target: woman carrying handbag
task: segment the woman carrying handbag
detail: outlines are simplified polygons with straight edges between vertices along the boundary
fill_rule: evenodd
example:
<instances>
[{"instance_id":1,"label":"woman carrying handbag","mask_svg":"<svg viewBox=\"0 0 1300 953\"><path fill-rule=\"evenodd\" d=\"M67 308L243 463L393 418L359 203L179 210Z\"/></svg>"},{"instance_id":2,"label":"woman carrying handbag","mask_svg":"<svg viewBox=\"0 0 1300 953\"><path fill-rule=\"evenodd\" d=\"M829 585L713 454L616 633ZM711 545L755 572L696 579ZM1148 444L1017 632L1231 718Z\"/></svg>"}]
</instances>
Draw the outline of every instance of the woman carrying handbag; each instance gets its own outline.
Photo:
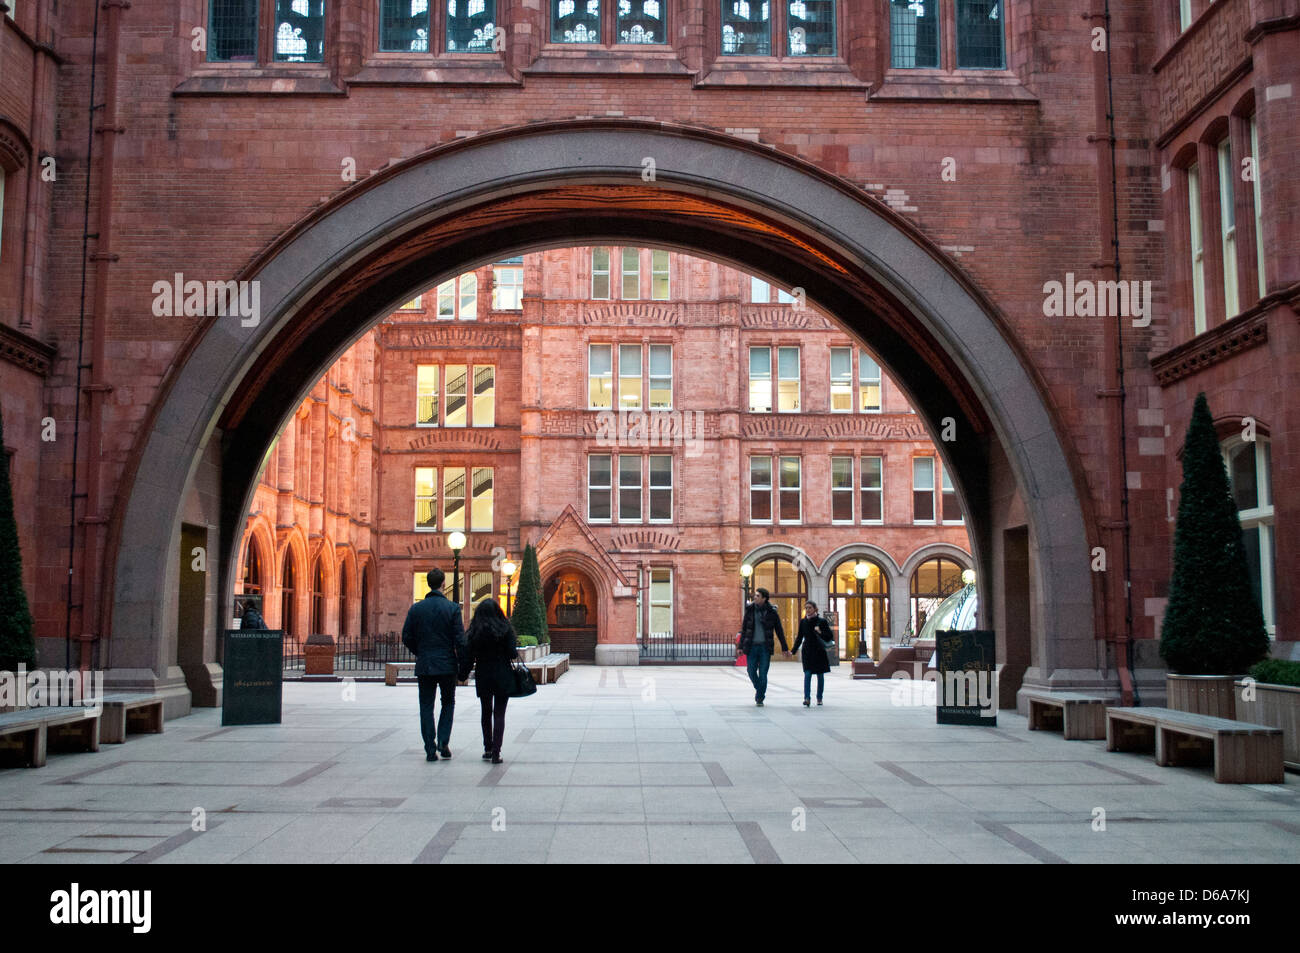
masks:
<instances>
[{"instance_id":1,"label":"woman carrying handbag","mask_svg":"<svg viewBox=\"0 0 1300 953\"><path fill-rule=\"evenodd\" d=\"M824 676L830 669L830 652L834 647L834 636L825 618L819 616L817 604L809 600L805 605L805 615L800 621L798 635L792 649L796 654L803 645L802 661L804 672L804 706L809 708L811 680L813 675L817 675L817 705L823 705Z\"/></svg>"},{"instance_id":2,"label":"woman carrying handbag","mask_svg":"<svg viewBox=\"0 0 1300 953\"><path fill-rule=\"evenodd\" d=\"M501 749L505 729L504 720L508 700L516 691L515 671L511 661L518 657L516 633L497 602L491 598L482 600L476 608L467 633L469 651L465 673L467 677L469 664L474 666L476 690L481 706L481 720L484 743L483 759L495 764L502 764Z\"/></svg>"}]
</instances>

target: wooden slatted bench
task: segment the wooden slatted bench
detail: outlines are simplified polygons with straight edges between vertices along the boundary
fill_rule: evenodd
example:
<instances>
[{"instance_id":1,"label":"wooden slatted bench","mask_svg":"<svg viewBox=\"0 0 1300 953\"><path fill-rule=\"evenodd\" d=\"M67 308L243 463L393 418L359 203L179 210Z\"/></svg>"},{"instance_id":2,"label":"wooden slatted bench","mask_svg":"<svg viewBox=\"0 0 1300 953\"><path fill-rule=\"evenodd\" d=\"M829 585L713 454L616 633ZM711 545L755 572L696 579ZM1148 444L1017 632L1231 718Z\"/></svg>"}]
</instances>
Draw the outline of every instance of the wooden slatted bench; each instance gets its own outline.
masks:
<instances>
[{"instance_id":1,"label":"wooden slatted bench","mask_svg":"<svg viewBox=\"0 0 1300 953\"><path fill-rule=\"evenodd\" d=\"M89 751L98 751L100 710L69 705L68 707L40 707L0 713L0 736L17 737L21 743L26 764L31 767L45 766L50 735L60 736L73 735Z\"/></svg>"},{"instance_id":2,"label":"wooden slatted bench","mask_svg":"<svg viewBox=\"0 0 1300 953\"><path fill-rule=\"evenodd\" d=\"M539 685L557 681L568 670L570 657L568 653L553 653L525 664Z\"/></svg>"},{"instance_id":3,"label":"wooden slatted bench","mask_svg":"<svg viewBox=\"0 0 1300 953\"><path fill-rule=\"evenodd\" d=\"M387 686L396 686L400 672L408 672L414 676L415 661L409 661L405 662L385 662L385 676L384 681Z\"/></svg>"},{"instance_id":4,"label":"wooden slatted bench","mask_svg":"<svg viewBox=\"0 0 1300 953\"><path fill-rule=\"evenodd\" d=\"M1055 729L1057 725L1057 712L1064 739L1069 740L1095 740L1106 738L1106 724L1105 713L1108 702L1105 698L1072 693L1034 692L1024 694L1028 704L1029 730Z\"/></svg>"},{"instance_id":5,"label":"wooden slatted bench","mask_svg":"<svg viewBox=\"0 0 1300 953\"><path fill-rule=\"evenodd\" d=\"M118 693L103 696L103 715L100 721L100 743L124 743L128 732L134 730L149 733L164 733L164 702L162 696L154 693Z\"/></svg>"},{"instance_id":6,"label":"wooden slatted bench","mask_svg":"<svg viewBox=\"0 0 1300 953\"><path fill-rule=\"evenodd\" d=\"M1154 750L1156 763L1162 766L1175 766L1187 761L1176 736L1187 736L1209 740L1213 746L1214 779L1220 783L1280 783L1284 780L1282 731L1278 728L1162 708L1137 708L1107 707L1106 712L1107 751Z\"/></svg>"}]
</instances>

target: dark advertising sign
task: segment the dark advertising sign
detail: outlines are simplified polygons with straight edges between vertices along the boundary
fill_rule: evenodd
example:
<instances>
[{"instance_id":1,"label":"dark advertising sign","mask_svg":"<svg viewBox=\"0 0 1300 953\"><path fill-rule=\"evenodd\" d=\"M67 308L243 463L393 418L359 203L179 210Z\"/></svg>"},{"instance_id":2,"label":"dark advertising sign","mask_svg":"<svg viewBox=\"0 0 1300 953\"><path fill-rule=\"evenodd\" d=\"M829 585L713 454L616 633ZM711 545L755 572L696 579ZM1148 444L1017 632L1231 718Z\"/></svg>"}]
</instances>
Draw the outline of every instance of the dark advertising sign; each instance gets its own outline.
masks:
<instances>
[{"instance_id":1,"label":"dark advertising sign","mask_svg":"<svg viewBox=\"0 0 1300 953\"><path fill-rule=\"evenodd\" d=\"M222 706L222 725L280 724L281 718L283 660L283 632L276 630L249 629L245 630L225 630L224 672Z\"/></svg>"},{"instance_id":2,"label":"dark advertising sign","mask_svg":"<svg viewBox=\"0 0 1300 953\"><path fill-rule=\"evenodd\" d=\"M936 631L937 701L937 724L948 724L996 726L997 705L995 643L994 632L982 630Z\"/></svg>"}]
</instances>

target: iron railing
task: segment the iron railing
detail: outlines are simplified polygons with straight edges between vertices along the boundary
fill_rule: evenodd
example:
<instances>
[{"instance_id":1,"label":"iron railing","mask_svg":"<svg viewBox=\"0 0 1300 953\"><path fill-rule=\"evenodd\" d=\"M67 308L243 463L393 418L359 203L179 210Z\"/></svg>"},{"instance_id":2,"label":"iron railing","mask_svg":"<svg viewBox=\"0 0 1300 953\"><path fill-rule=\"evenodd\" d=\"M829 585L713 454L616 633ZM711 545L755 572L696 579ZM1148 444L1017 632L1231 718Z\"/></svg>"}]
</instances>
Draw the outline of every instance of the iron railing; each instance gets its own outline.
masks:
<instances>
[{"instance_id":1,"label":"iron railing","mask_svg":"<svg viewBox=\"0 0 1300 953\"><path fill-rule=\"evenodd\" d=\"M670 636L655 634L644 634L639 644L641 664L733 664L736 658L735 633L709 632L675 634Z\"/></svg>"},{"instance_id":2,"label":"iron railing","mask_svg":"<svg viewBox=\"0 0 1300 953\"><path fill-rule=\"evenodd\" d=\"M397 632L335 637L334 673L367 674L383 675L385 662L415 662L415 656L403 645ZM303 644L287 639L284 646L284 671L286 675L302 674L305 664Z\"/></svg>"}]
</instances>

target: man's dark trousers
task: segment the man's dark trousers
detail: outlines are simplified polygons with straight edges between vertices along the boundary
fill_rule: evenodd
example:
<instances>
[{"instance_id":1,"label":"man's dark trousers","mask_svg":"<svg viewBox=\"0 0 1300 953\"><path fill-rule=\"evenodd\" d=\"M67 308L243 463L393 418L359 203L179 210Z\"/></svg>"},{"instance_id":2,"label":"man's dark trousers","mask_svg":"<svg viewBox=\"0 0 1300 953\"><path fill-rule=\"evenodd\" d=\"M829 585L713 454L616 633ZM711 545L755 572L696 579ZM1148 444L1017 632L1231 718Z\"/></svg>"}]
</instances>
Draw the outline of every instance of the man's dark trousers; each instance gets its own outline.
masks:
<instances>
[{"instance_id":1,"label":"man's dark trousers","mask_svg":"<svg viewBox=\"0 0 1300 953\"><path fill-rule=\"evenodd\" d=\"M452 729L457 679L454 675L417 675L418 685L421 732L426 755L434 754L448 745ZM436 692L441 694L441 710L435 725L433 710Z\"/></svg>"}]
</instances>

